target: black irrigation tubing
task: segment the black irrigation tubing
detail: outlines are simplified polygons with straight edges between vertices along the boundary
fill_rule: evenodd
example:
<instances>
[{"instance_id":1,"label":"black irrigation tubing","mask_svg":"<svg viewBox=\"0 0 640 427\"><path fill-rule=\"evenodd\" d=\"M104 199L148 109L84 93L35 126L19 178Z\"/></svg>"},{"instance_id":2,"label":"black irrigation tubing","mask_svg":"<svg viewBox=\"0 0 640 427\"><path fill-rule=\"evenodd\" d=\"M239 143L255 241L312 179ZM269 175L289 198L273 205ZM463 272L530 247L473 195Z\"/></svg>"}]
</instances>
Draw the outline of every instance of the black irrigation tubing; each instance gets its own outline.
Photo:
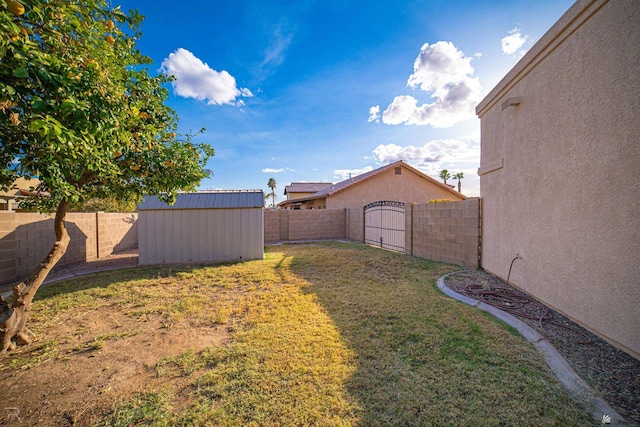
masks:
<instances>
[{"instance_id":1,"label":"black irrigation tubing","mask_svg":"<svg viewBox=\"0 0 640 427\"><path fill-rule=\"evenodd\" d=\"M489 289L482 285L468 285L463 289L463 294L508 312L518 317L537 320L540 327L545 329L543 323L552 324L575 333L583 337L579 344L591 344L592 340L588 335L573 327L556 322L546 306L540 304L532 298L525 295L521 295L506 287L489 287ZM538 316L531 315L517 311L527 304L531 304L537 312L543 312Z\"/></svg>"}]
</instances>

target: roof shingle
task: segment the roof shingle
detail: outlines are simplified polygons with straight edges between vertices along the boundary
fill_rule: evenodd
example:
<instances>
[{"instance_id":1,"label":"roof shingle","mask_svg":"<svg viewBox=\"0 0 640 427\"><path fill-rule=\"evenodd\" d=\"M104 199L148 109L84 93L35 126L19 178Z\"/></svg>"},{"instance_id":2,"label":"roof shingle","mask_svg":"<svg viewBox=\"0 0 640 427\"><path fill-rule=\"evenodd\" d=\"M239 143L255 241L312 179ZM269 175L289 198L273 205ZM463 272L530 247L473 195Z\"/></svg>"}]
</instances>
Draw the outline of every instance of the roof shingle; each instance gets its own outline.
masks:
<instances>
[{"instance_id":1,"label":"roof shingle","mask_svg":"<svg viewBox=\"0 0 640 427\"><path fill-rule=\"evenodd\" d=\"M285 187L284 194L291 193L315 193L333 185L333 184L329 182L320 183L308 182L301 182L299 183L292 183Z\"/></svg>"}]
</instances>

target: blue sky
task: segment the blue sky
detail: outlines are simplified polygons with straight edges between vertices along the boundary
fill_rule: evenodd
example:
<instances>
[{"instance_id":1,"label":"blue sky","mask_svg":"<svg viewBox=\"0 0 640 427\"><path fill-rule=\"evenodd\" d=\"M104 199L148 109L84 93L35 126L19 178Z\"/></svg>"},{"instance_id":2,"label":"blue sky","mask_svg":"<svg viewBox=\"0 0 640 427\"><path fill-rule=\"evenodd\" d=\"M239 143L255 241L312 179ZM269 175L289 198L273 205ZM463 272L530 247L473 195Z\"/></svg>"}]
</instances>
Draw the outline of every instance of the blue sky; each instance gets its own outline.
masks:
<instances>
[{"instance_id":1,"label":"blue sky","mask_svg":"<svg viewBox=\"0 0 640 427\"><path fill-rule=\"evenodd\" d=\"M461 192L470 196L479 196L480 121L475 115L475 106L574 2L570 0L457 1L453 0L376 0L372 1L326 0L225 0L180 2L159 0L112 1L113 6L120 5L125 11L135 7L145 18L138 48L155 62L151 71L176 75L168 104L178 112L182 133L207 128L196 140L210 144L217 152L207 166L214 170L213 178L202 181L200 189L267 189L268 178L275 178L277 201L284 200L284 187L292 182L336 182L401 159L437 179L440 169L464 173Z\"/></svg>"}]
</instances>

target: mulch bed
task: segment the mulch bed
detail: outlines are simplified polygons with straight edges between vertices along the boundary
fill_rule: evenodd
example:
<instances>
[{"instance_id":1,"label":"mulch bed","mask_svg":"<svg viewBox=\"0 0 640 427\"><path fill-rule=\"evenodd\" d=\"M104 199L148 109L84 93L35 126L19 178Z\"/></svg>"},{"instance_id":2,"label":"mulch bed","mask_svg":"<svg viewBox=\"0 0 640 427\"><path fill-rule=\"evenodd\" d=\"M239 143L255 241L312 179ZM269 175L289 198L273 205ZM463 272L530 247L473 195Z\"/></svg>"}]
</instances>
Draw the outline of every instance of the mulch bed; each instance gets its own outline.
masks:
<instances>
[{"instance_id":1,"label":"mulch bed","mask_svg":"<svg viewBox=\"0 0 640 427\"><path fill-rule=\"evenodd\" d=\"M445 282L448 287L460 294L495 305L515 316L533 328L546 338L563 356L579 376L586 382L620 414L632 425L640 425L640 361L595 335L556 311L552 310L520 291L508 285L502 280L483 271L467 271L448 276Z\"/></svg>"}]
</instances>

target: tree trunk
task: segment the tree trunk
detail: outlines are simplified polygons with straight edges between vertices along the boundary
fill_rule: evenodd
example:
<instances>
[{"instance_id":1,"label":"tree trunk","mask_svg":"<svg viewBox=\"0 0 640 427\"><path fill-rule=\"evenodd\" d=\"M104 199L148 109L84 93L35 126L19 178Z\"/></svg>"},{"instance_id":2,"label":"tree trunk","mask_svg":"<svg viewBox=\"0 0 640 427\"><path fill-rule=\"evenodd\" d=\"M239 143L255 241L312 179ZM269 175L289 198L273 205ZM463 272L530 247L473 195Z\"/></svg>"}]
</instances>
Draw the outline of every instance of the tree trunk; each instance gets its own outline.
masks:
<instances>
[{"instance_id":1,"label":"tree trunk","mask_svg":"<svg viewBox=\"0 0 640 427\"><path fill-rule=\"evenodd\" d=\"M458 192L461 193L461 180L458 180Z\"/></svg>"},{"instance_id":2,"label":"tree trunk","mask_svg":"<svg viewBox=\"0 0 640 427\"><path fill-rule=\"evenodd\" d=\"M64 221L70 202L64 199L58 206L56 213L54 224L56 240L50 252L31 275L24 281L13 287L13 299L11 307L0 296L0 353L15 349L19 345L30 343L33 335L25 326L33 298L51 270L62 257L66 253L70 240Z\"/></svg>"}]
</instances>

